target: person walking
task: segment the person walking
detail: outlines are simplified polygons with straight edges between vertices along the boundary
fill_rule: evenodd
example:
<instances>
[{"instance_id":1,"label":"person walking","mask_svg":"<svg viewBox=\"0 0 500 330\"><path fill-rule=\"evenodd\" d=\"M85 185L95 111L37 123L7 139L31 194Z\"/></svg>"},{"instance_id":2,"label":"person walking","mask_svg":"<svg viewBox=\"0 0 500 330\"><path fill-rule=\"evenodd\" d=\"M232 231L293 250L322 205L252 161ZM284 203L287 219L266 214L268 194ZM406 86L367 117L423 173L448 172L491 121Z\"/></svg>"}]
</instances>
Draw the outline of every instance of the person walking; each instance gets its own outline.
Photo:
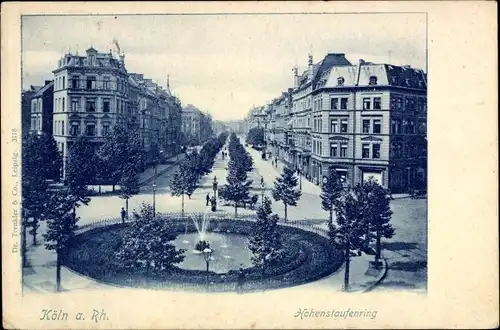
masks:
<instances>
[{"instance_id":1,"label":"person walking","mask_svg":"<svg viewBox=\"0 0 500 330\"><path fill-rule=\"evenodd\" d=\"M126 213L125 209L124 208L123 206L121 209L120 215L121 214L122 223L125 223Z\"/></svg>"},{"instance_id":2,"label":"person walking","mask_svg":"<svg viewBox=\"0 0 500 330\"><path fill-rule=\"evenodd\" d=\"M210 198L209 193L207 193L206 198L206 206L209 206Z\"/></svg>"},{"instance_id":3,"label":"person walking","mask_svg":"<svg viewBox=\"0 0 500 330\"><path fill-rule=\"evenodd\" d=\"M236 289L237 293L241 294L243 290L243 286L245 281L245 274L243 268L240 268L237 280L237 284Z\"/></svg>"}]
</instances>

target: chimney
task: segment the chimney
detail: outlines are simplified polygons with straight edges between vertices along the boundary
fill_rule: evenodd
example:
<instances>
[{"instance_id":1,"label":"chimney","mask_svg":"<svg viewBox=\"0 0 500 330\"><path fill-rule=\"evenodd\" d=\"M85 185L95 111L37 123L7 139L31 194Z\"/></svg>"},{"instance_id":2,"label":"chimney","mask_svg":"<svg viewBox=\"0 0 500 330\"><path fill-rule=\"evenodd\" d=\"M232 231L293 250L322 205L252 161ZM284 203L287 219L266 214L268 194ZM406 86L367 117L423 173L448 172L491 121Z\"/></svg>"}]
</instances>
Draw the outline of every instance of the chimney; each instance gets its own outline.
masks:
<instances>
[{"instance_id":1,"label":"chimney","mask_svg":"<svg viewBox=\"0 0 500 330\"><path fill-rule=\"evenodd\" d=\"M294 66L293 70L294 74L294 86L296 89L299 85L298 69L297 66Z\"/></svg>"},{"instance_id":2,"label":"chimney","mask_svg":"<svg viewBox=\"0 0 500 330\"><path fill-rule=\"evenodd\" d=\"M313 75L313 57L312 53L309 53L308 58L308 69L309 77L312 81Z\"/></svg>"}]
</instances>

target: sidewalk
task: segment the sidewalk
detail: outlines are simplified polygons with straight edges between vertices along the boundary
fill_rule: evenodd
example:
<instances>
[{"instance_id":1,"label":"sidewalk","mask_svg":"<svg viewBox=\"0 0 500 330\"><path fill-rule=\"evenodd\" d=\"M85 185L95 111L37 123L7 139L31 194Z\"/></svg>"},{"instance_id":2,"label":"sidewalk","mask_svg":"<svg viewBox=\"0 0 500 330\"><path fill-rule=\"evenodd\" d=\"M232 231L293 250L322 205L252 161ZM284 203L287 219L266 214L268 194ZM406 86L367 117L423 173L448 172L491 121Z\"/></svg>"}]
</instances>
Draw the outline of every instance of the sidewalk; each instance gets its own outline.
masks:
<instances>
[{"instance_id":1,"label":"sidewalk","mask_svg":"<svg viewBox=\"0 0 500 330\"><path fill-rule=\"evenodd\" d=\"M153 180L160 176L166 171L176 164L184 159L185 154L179 154L178 156L174 156L167 159L167 164L160 164L156 166L156 174L154 167L149 167L143 172L139 176L139 182L141 186L147 184Z\"/></svg>"}]
</instances>

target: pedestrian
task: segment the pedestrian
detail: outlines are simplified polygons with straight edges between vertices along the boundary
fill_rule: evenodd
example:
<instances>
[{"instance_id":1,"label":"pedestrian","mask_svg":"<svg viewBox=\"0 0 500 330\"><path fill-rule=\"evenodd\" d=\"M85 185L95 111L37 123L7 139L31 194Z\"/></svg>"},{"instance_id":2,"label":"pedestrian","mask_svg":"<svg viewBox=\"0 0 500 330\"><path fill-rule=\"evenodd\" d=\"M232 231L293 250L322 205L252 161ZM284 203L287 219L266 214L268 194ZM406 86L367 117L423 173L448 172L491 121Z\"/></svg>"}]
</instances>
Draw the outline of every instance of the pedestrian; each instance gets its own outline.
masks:
<instances>
[{"instance_id":1,"label":"pedestrian","mask_svg":"<svg viewBox=\"0 0 500 330\"><path fill-rule=\"evenodd\" d=\"M394 200L394 198L392 194L392 190L390 189L388 190L389 194L389 198L392 200Z\"/></svg>"},{"instance_id":2,"label":"pedestrian","mask_svg":"<svg viewBox=\"0 0 500 330\"><path fill-rule=\"evenodd\" d=\"M206 199L206 206L209 206L210 198L209 192L208 194L207 192Z\"/></svg>"},{"instance_id":3,"label":"pedestrian","mask_svg":"<svg viewBox=\"0 0 500 330\"><path fill-rule=\"evenodd\" d=\"M216 211L216 206L217 202L216 201L215 196L212 196L211 201L210 199L211 205L211 211L214 212Z\"/></svg>"},{"instance_id":4,"label":"pedestrian","mask_svg":"<svg viewBox=\"0 0 500 330\"><path fill-rule=\"evenodd\" d=\"M124 208L123 206L121 209L121 213L120 211L121 215L122 223L125 223L126 213L125 209Z\"/></svg>"},{"instance_id":5,"label":"pedestrian","mask_svg":"<svg viewBox=\"0 0 500 330\"><path fill-rule=\"evenodd\" d=\"M242 293L243 287L245 280L245 274L243 268L240 268L237 280L237 284L236 289L237 293Z\"/></svg>"}]
</instances>

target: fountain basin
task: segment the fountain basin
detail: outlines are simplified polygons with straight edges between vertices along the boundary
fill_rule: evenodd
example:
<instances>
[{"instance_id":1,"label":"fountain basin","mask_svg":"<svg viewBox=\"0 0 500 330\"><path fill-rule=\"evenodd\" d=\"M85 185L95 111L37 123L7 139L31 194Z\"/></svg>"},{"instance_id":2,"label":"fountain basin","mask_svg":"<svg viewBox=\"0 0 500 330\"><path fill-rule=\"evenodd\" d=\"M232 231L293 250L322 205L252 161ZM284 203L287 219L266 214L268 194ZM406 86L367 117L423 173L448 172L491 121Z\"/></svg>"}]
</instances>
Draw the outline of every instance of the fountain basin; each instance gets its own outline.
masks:
<instances>
[{"instance_id":1,"label":"fountain basin","mask_svg":"<svg viewBox=\"0 0 500 330\"><path fill-rule=\"evenodd\" d=\"M213 260L210 261L210 270L216 273L226 273L232 270L237 270L241 267L246 268L252 267L251 259L252 255L251 251L247 248L248 244L248 237L243 235L235 234L225 234L209 232L205 234L205 240L210 243L210 247L213 251L212 256ZM182 269L193 270L203 270L207 266L202 251L197 251L195 247L199 239L198 233L188 233L186 234L179 234L173 243L177 248L187 249L184 261L176 266ZM182 243L187 240L190 243Z\"/></svg>"}]
</instances>

